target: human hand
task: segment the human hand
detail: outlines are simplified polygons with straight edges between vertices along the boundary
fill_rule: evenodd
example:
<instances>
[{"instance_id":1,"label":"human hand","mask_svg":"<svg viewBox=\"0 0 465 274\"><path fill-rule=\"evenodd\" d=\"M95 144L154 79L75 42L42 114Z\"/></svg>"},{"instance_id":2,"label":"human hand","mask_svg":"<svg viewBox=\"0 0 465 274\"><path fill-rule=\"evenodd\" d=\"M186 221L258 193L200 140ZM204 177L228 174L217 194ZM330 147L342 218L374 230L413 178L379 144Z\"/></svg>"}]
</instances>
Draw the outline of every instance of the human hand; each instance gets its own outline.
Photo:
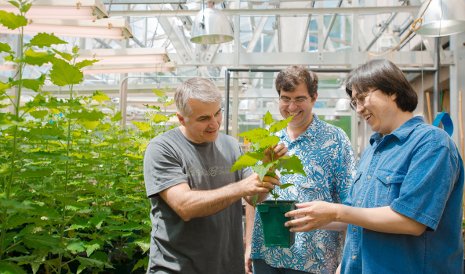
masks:
<instances>
[{"instance_id":1,"label":"human hand","mask_svg":"<svg viewBox=\"0 0 465 274\"><path fill-rule=\"evenodd\" d=\"M278 159L286 154L288 151L287 147L284 144L280 143L271 148L266 149L265 151L265 155L263 161L265 163L271 162L274 160Z\"/></svg>"},{"instance_id":2,"label":"human hand","mask_svg":"<svg viewBox=\"0 0 465 274\"><path fill-rule=\"evenodd\" d=\"M253 174L246 178L240 181L239 182L240 185L244 193L243 196L252 196L258 194L262 194L267 193L274 189L274 187L280 185L279 179L273 176L265 176L261 181L258 174L257 173L253 173Z\"/></svg>"},{"instance_id":3,"label":"human hand","mask_svg":"<svg viewBox=\"0 0 465 274\"><path fill-rule=\"evenodd\" d=\"M290 227L290 232L301 232L313 230L319 228L328 224L336 219L337 213L337 208L338 204L331 203L323 201L314 201L310 202L296 204L297 209L288 212L284 215L293 219L285 223L285 227Z\"/></svg>"}]
</instances>

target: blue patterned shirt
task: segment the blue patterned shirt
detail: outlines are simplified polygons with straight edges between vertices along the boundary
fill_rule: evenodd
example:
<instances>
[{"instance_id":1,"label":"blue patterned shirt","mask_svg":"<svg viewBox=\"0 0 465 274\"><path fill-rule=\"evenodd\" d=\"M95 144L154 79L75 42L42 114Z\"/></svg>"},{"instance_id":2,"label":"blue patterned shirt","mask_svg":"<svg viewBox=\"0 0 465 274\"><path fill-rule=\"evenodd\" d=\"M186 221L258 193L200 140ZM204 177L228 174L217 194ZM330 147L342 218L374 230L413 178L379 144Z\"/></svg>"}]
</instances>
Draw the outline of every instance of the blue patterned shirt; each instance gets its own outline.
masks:
<instances>
[{"instance_id":1,"label":"blue patterned shirt","mask_svg":"<svg viewBox=\"0 0 465 274\"><path fill-rule=\"evenodd\" d=\"M345 201L352 181L354 169L354 157L350 142L346 134L339 128L320 120L314 114L312 122L305 132L292 142L285 129L277 133L281 140L288 148L289 154L296 154L302 161L307 177L300 175L286 175L281 177L281 183L292 183L295 185L282 190L277 190L282 200L295 200L299 202L318 200L340 203ZM265 247L260 217L256 211L252 240L251 259L264 259L271 267L292 269L314 273L334 273L340 261L343 245L343 233L334 231L322 230L316 230L309 232L296 233L295 243L289 248L273 247Z\"/></svg>"}]
</instances>

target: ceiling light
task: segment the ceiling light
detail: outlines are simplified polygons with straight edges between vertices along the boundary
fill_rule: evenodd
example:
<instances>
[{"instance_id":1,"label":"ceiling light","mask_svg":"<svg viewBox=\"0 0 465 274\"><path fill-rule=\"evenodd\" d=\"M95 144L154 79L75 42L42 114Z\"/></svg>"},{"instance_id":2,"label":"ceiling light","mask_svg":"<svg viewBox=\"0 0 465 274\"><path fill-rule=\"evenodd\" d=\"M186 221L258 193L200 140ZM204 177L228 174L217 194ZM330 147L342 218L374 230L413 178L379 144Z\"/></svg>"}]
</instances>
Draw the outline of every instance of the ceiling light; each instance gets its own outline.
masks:
<instances>
[{"instance_id":1,"label":"ceiling light","mask_svg":"<svg viewBox=\"0 0 465 274\"><path fill-rule=\"evenodd\" d=\"M92 20L109 17L105 7L100 0L36 0L26 14L27 19L69 19ZM9 12L18 13L18 10L5 0L0 0L0 9Z\"/></svg>"},{"instance_id":2,"label":"ceiling light","mask_svg":"<svg viewBox=\"0 0 465 274\"><path fill-rule=\"evenodd\" d=\"M459 33L465 31L465 0L425 0L420 8L419 17L419 25L416 33L424 36L435 37L447 36Z\"/></svg>"},{"instance_id":3,"label":"ceiling light","mask_svg":"<svg viewBox=\"0 0 465 274\"><path fill-rule=\"evenodd\" d=\"M202 8L196 16L192 28L191 37L190 41L194 43L201 44L216 44L229 42L233 40L233 29L231 24L227 17L220 11L214 8L214 3L210 1L208 3L208 7L202 6Z\"/></svg>"},{"instance_id":4,"label":"ceiling light","mask_svg":"<svg viewBox=\"0 0 465 274\"><path fill-rule=\"evenodd\" d=\"M169 58L164 48L130 48L126 49L104 49L82 50L79 53L78 61L85 59L96 59L100 61L90 66L82 68L84 74L118 73L145 72L166 72L173 71L175 67L174 63L169 62Z\"/></svg>"},{"instance_id":5,"label":"ceiling light","mask_svg":"<svg viewBox=\"0 0 465 274\"><path fill-rule=\"evenodd\" d=\"M126 20L122 18L116 19L83 20L59 19L42 19L30 20L29 24L24 27L24 34L35 34L41 32L52 33L58 36L79 37L83 37L107 39L119 39L117 40L131 38L132 34L130 29L126 22ZM0 26L0 33L15 34L19 34L20 29L11 30L3 26Z\"/></svg>"}]
</instances>

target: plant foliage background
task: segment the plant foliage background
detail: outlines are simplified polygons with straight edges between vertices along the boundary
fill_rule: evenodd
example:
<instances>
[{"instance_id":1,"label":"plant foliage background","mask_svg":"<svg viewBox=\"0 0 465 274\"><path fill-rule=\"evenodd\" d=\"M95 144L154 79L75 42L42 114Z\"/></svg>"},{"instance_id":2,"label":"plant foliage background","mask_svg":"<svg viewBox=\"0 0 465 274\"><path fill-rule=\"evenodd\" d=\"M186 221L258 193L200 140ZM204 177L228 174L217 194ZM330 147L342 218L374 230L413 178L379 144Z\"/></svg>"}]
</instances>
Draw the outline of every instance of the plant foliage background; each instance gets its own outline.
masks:
<instances>
[{"instance_id":1,"label":"plant foliage background","mask_svg":"<svg viewBox=\"0 0 465 274\"><path fill-rule=\"evenodd\" d=\"M91 96L76 96L72 86L83 82L82 68L98 61L88 60L76 62L78 48L74 47L71 53L58 50L57 46L67 43L52 34L40 33L27 40L22 33L22 28L27 25L27 12L31 6L30 1L9 1L18 11L13 13L0 10L0 24L10 29L16 29L19 33L20 50L16 51L6 43L0 43L0 55L4 60L15 64L17 74L6 80L0 80L0 273L77 273L120 272L143 271L147 264L146 253L149 247L150 223L148 211L150 207L145 196L142 168L143 152L149 139L169 128L166 123L170 119L157 107L151 107L147 121L134 123L134 128L121 128L120 123L121 115L105 93L97 91ZM69 92L68 98L60 99L41 90L45 83L66 87ZM48 67L48 72L26 79L25 72L31 67ZM33 99L20 105L22 93L25 89L34 91ZM170 104L162 90L155 91L162 103Z\"/></svg>"}]
</instances>

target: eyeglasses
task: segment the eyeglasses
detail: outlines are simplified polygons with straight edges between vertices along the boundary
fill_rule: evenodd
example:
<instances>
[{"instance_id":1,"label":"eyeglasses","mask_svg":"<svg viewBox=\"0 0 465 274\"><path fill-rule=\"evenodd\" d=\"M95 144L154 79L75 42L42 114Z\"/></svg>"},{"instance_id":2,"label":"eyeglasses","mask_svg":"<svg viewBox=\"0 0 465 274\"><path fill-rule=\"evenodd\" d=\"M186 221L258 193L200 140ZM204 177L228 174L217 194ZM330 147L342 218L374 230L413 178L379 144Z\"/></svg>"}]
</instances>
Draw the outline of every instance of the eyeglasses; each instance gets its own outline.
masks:
<instances>
[{"instance_id":1,"label":"eyeglasses","mask_svg":"<svg viewBox=\"0 0 465 274\"><path fill-rule=\"evenodd\" d=\"M298 97L294 99L293 99L286 97L279 97L279 101L284 105L291 105L289 104L293 103L297 105L304 103L308 98L309 97Z\"/></svg>"},{"instance_id":2,"label":"eyeglasses","mask_svg":"<svg viewBox=\"0 0 465 274\"><path fill-rule=\"evenodd\" d=\"M357 106L360 105L364 105L366 97L368 97L369 93L371 93L370 91L368 92L362 93L358 93L354 96L356 97L351 99L350 105L353 110L357 110Z\"/></svg>"}]
</instances>

